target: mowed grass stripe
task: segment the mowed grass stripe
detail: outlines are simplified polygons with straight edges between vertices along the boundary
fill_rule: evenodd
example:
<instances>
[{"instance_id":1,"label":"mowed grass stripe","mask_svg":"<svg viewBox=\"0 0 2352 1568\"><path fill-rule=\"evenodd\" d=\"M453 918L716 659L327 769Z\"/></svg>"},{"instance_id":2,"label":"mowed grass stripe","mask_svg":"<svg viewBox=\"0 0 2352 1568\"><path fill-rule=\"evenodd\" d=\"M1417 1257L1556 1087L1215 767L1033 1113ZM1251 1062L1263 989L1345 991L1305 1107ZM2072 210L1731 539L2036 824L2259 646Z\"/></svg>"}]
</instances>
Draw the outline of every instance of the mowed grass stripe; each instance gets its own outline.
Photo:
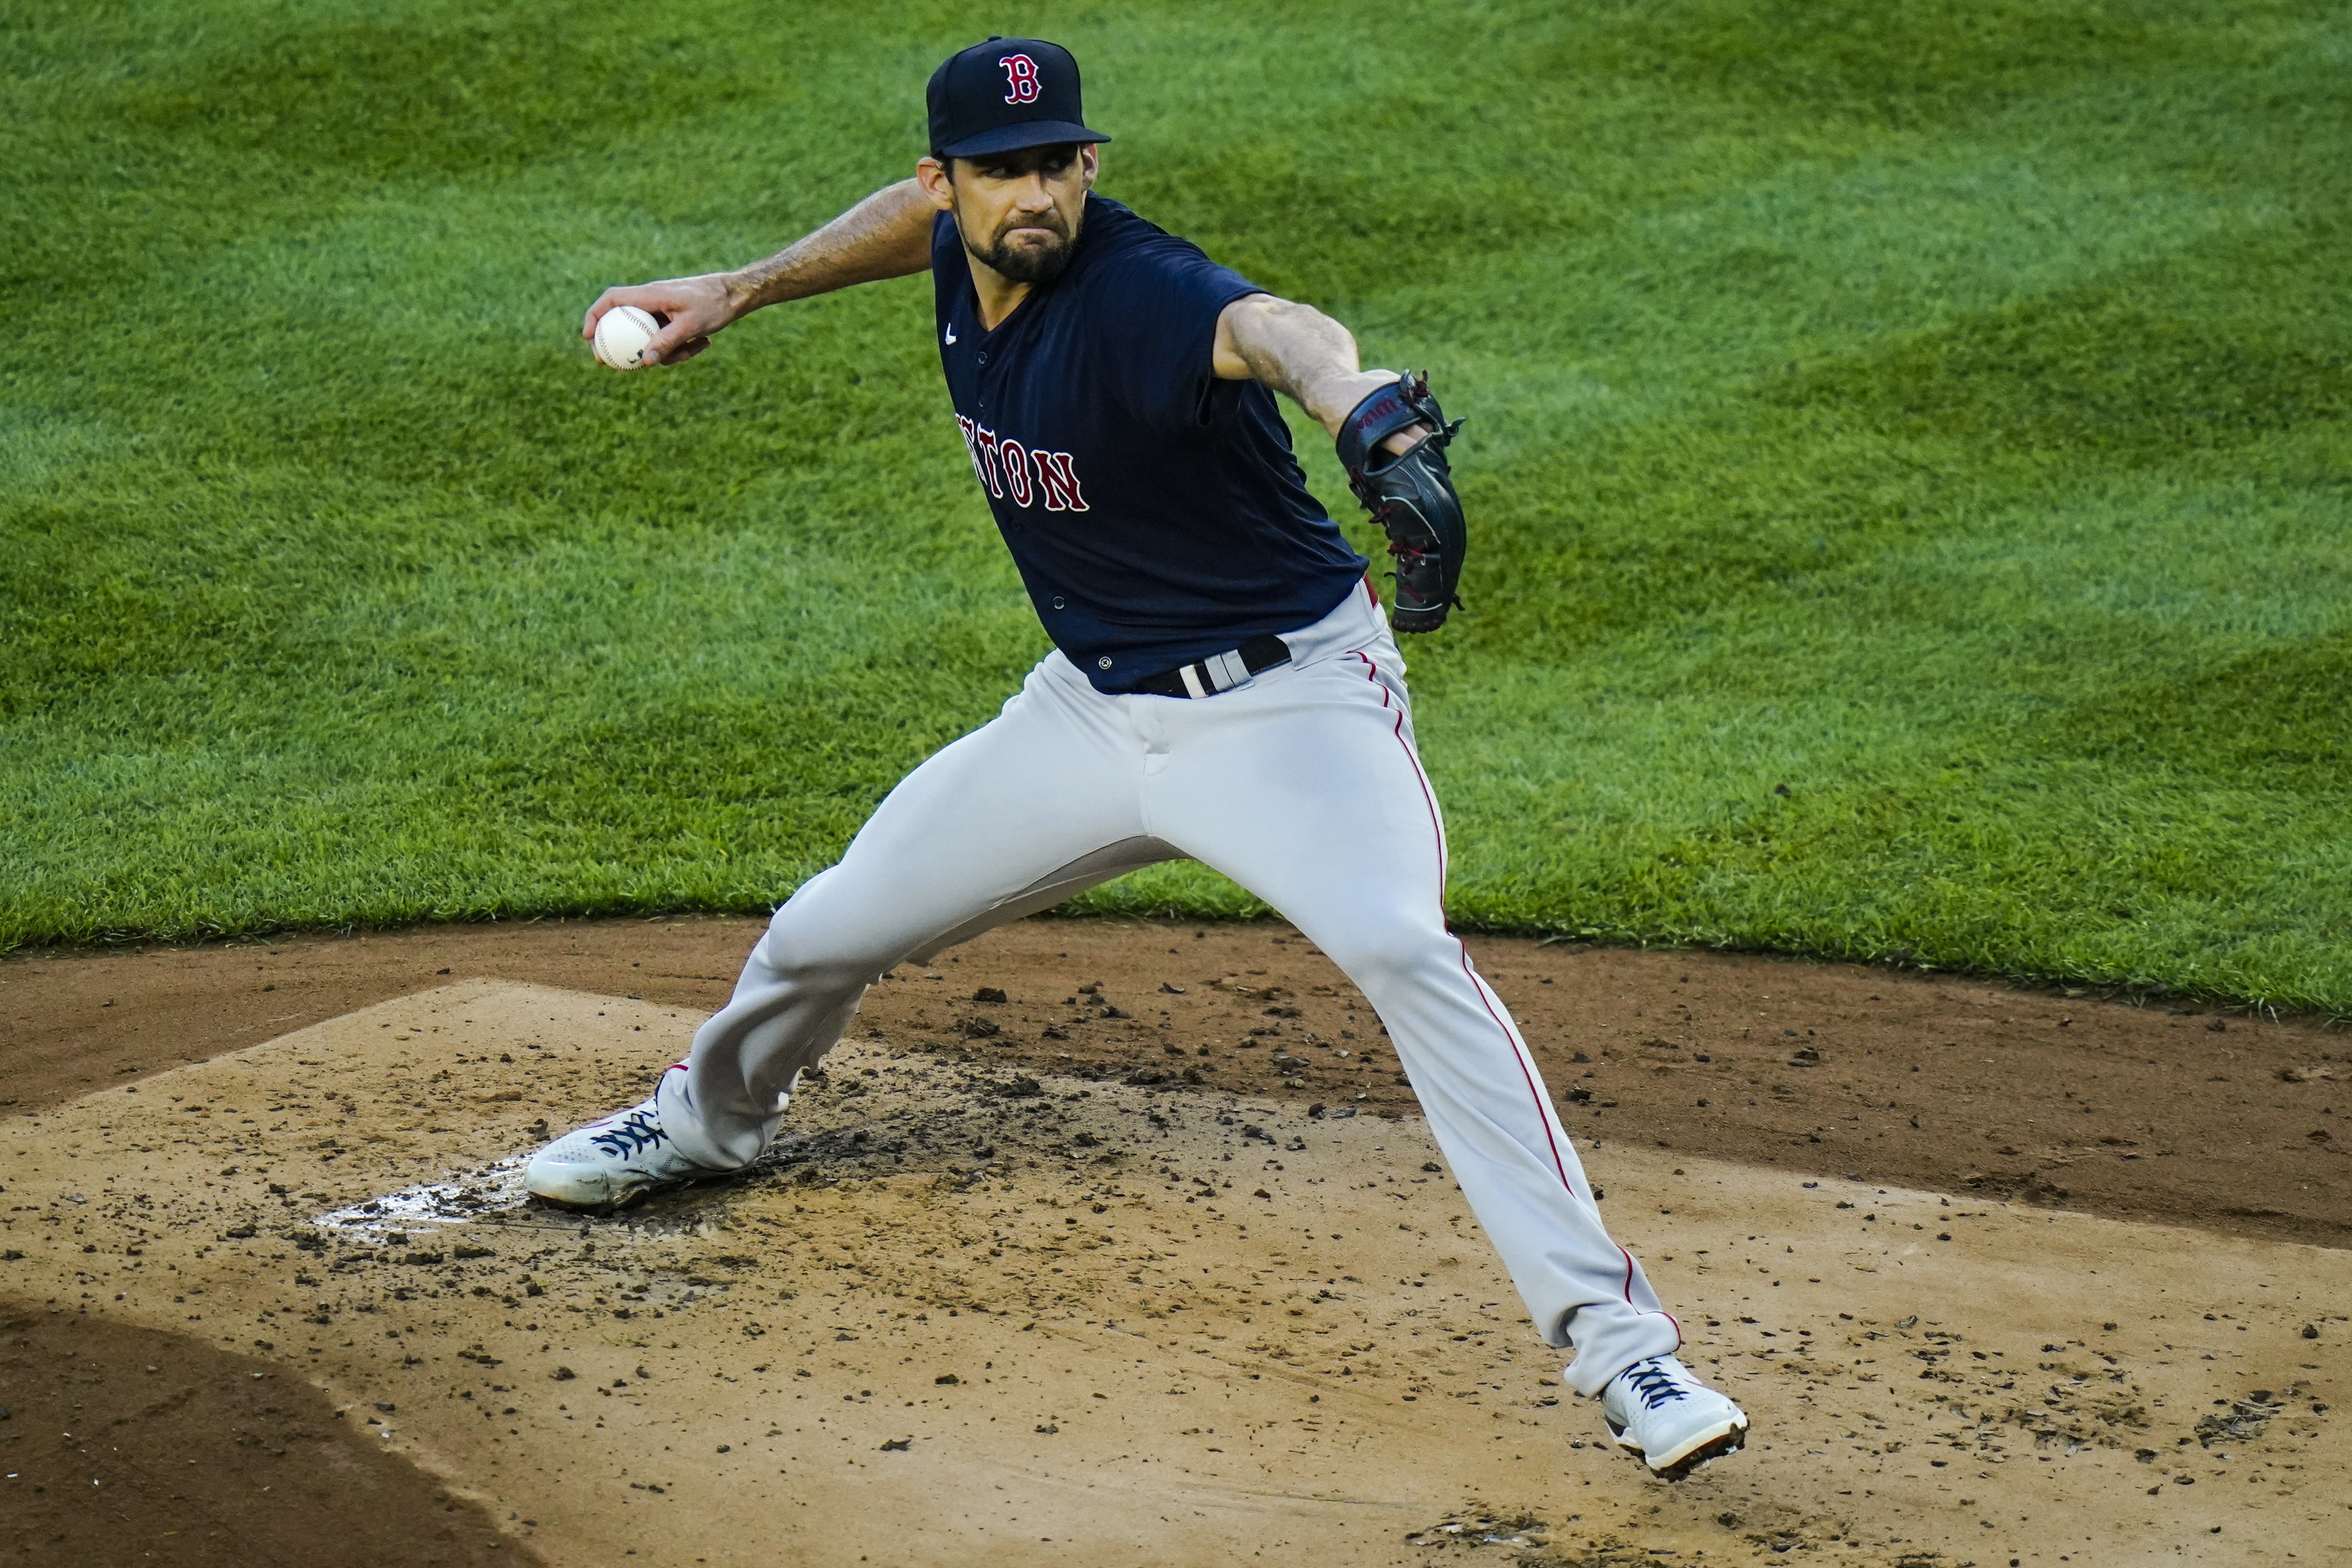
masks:
<instances>
[{"instance_id":1,"label":"mowed grass stripe","mask_svg":"<svg viewBox=\"0 0 2352 1568\"><path fill-rule=\"evenodd\" d=\"M1375 362L1430 364L1471 426L1461 471L1480 531L1468 620L1412 648L1424 741L1450 805L1457 920L1627 938L1776 946L2345 1007L2343 747L2324 699L2344 671L2344 179L2346 23L2324 7L1853 6L1046 8L1026 24L1078 49L1114 144L1107 188L1274 286L1346 313ZM69 205L79 226L23 221L0 290L25 350L0 380L0 943L536 913L764 907L827 861L904 767L989 713L1042 647L947 424L919 281L766 314L674 377L594 373L571 332L602 283L733 263L800 232L912 161L922 74L993 21L950 5L854 18L706 4L469 14L456 5L55 7L0 27L16 144L0 202L17 219ZM1097 893L1092 907L1247 913L1247 894L1193 867L1166 867ZM1320 494L1346 501L1322 440L1300 432Z\"/></svg>"}]
</instances>

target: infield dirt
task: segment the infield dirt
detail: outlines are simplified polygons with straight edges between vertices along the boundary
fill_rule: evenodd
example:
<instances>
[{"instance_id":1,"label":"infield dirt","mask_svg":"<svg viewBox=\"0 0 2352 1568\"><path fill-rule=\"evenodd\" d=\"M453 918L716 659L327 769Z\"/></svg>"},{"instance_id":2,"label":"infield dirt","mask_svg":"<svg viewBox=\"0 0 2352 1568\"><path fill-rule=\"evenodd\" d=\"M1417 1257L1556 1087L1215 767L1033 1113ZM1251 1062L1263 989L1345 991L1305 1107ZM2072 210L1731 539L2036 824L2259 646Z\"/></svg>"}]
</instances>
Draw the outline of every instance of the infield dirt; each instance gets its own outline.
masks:
<instances>
[{"instance_id":1,"label":"infield dirt","mask_svg":"<svg viewBox=\"0 0 2352 1568\"><path fill-rule=\"evenodd\" d=\"M0 966L15 1050L51 1053L58 1080L99 1064L134 1070L18 1114L7 1166L7 1517L34 1560L303 1561L302 1531L406 1537L417 1563L1435 1562L1480 1552L1535 1563L1769 1561L1934 1563L2330 1561L2352 1537L2340 1396L2352 1259L2332 1248L2239 1234L2228 1206L2315 1240L2342 1224L2334 1138L2340 1040L2322 1029L1765 960L1478 944L1481 962L1527 1024L1611 1217L1685 1322L1687 1357L1756 1416L1754 1448L1670 1488L1609 1449L1595 1407L1569 1395L1446 1175L1361 1001L1286 930L1029 922L886 982L754 1172L601 1220L523 1205L512 1162L560 1128L635 1098L730 977L750 927L697 921L482 934L455 932L112 956L29 956ZM259 1043L208 1056L203 1022L72 1040L147 986L227 1018L367 1001ZM365 1516L286 1493L392 1455L434 1479ZM535 940L566 987L463 971L520 966ZM96 1441L49 1435L74 1402L113 1422ZM349 997L362 973L427 988L386 1000ZM194 1457L205 1479L171 1502L158 1478ZM2084 1206L2202 1219L2203 1228L2097 1217ZM208 1400L210 1433L164 1425Z\"/></svg>"}]
</instances>

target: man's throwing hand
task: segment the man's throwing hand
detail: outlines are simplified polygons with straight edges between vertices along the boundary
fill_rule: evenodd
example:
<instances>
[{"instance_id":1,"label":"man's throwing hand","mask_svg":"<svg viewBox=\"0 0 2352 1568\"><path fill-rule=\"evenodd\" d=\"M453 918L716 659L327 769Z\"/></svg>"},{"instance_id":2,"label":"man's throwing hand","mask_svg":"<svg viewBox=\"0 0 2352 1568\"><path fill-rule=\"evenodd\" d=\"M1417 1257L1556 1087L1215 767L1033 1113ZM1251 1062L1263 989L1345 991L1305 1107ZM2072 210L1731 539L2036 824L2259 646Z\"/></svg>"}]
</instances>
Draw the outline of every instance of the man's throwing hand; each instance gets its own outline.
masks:
<instances>
[{"instance_id":1,"label":"man's throwing hand","mask_svg":"<svg viewBox=\"0 0 2352 1568\"><path fill-rule=\"evenodd\" d=\"M674 363L691 358L708 349L711 336L730 325L742 314L724 274L712 274L635 286L608 287L587 310L582 329L582 337L593 340L599 319L618 306L635 306L652 314L660 329L639 353L642 365Z\"/></svg>"}]
</instances>

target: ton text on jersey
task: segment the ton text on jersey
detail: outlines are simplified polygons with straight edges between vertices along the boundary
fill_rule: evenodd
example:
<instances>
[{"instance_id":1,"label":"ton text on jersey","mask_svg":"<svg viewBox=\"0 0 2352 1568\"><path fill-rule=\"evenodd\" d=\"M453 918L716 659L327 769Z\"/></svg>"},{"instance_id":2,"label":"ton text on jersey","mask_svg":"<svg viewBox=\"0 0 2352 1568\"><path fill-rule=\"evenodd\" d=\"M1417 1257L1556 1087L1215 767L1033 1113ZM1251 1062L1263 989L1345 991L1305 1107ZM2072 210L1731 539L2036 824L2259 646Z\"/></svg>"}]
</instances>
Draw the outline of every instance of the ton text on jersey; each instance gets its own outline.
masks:
<instances>
[{"instance_id":1,"label":"ton text on jersey","mask_svg":"<svg viewBox=\"0 0 2352 1568\"><path fill-rule=\"evenodd\" d=\"M1029 447L1014 438L1005 437L963 415L956 415L975 474L992 498L1008 499L1024 509L1040 502L1047 511L1088 511L1071 454Z\"/></svg>"}]
</instances>

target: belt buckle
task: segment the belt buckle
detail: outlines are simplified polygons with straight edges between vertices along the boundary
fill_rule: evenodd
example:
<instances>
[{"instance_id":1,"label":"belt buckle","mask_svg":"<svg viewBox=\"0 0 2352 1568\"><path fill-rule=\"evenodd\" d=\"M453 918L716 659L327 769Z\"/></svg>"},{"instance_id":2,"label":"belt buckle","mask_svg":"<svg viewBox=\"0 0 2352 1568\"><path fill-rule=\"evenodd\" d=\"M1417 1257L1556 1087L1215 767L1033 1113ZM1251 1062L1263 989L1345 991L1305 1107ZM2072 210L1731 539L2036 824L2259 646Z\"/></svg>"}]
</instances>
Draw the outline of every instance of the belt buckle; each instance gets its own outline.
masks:
<instances>
[{"instance_id":1,"label":"belt buckle","mask_svg":"<svg viewBox=\"0 0 2352 1568\"><path fill-rule=\"evenodd\" d=\"M1216 695L1234 689L1252 679L1255 672L1252 671L1241 649L1235 648L1180 667L1178 674L1189 696L1196 699Z\"/></svg>"},{"instance_id":2,"label":"belt buckle","mask_svg":"<svg viewBox=\"0 0 2352 1568\"><path fill-rule=\"evenodd\" d=\"M1267 658L1253 668L1244 647L1237 647L1174 668L1153 679L1167 684L1160 689L1169 695L1198 699L1219 695L1250 682L1259 673L1288 661L1292 656L1286 644L1276 637L1253 639L1253 643L1270 643L1281 656Z\"/></svg>"}]
</instances>

